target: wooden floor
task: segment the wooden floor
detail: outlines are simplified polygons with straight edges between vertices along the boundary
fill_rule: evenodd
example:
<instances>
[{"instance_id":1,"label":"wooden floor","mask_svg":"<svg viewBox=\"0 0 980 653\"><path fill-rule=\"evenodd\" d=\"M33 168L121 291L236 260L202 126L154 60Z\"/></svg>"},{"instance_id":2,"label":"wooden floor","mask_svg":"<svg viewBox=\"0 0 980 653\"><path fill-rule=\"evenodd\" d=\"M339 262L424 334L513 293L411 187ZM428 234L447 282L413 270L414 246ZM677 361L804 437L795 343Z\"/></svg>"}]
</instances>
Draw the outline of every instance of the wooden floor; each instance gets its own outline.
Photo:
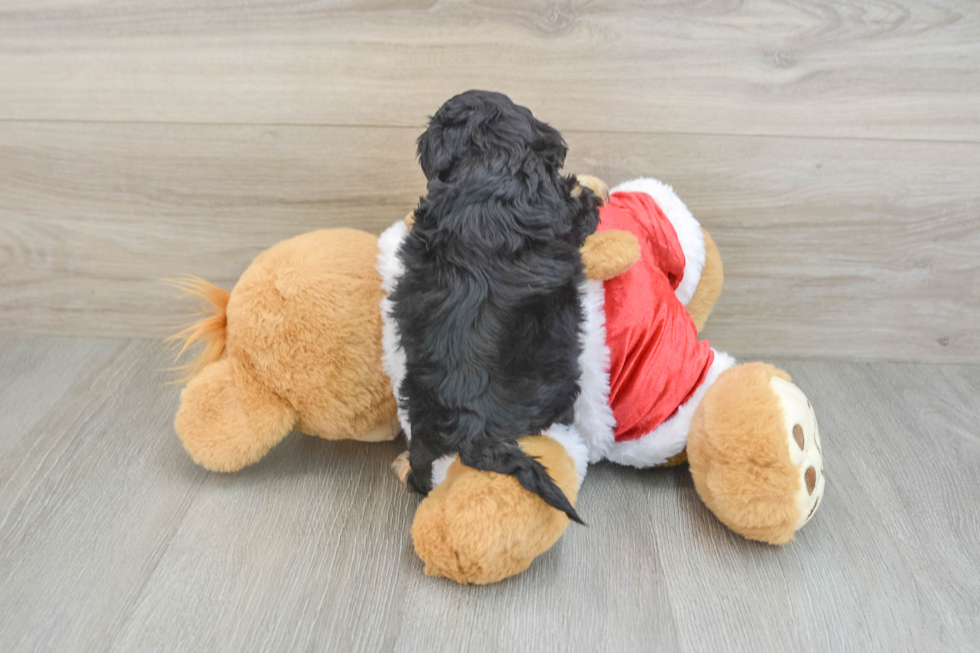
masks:
<instances>
[{"instance_id":1,"label":"wooden floor","mask_svg":"<svg viewBox=\"0 0 980 653\"><path fill-rule=\"evenodd\" d=\"M824 504L794 543L779 549L744 541L721 526L699 501L686 468L642 472L606 464L591 468L579 501L589 527L571 527L556 546L516 578L486 588L464 587L424 576L408 535L416 500L387 470L399 444L328 443L294 433L263 462L237 475L213 475L193 465L170 427L179 390L163 385L168 358L153 341L0 338L0 651L498 651L974 650L980 634L980 403L980 367L858 362L782 362L806 390L820 415L829 484Z\"/></svg>"}]
</instances>

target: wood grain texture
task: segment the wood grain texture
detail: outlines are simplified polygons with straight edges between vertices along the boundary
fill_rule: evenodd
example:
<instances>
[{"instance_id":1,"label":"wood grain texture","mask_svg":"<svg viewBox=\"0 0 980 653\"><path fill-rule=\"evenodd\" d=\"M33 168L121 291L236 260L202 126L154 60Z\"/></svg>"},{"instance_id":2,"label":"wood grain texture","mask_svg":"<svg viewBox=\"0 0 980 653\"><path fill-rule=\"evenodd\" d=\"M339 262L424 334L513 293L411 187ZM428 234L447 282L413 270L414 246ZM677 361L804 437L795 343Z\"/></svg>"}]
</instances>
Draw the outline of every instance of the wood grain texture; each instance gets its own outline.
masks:
<instances>
[{"instance_id":1,"label":"wood grain texture","mask_svg":"<svg viewBox=\"0 0 980 653\"><path fill-rule=\"evenodd\" d=\"M258 0L102 2L70 0L14 0L0 10L0 118L16 119L418 126L448 97L468 88L491 88L506 92L564 130L806 135L980 141L980 8L969 0L886 0L870 4L858 0L669 2L537 0L314 2Z\"/></svg>"},{"instance_id":2,"label":"wood grain texture","mask_svg":"<svg viewBox=\"0 0 980 653\"><path fill-rule=\"evenodd\" d=\"M349 651L532 650L698 651L819 650L845 651L970 650L980 635L980 533L975 516L980 500L979 366L807 361L783 363L808 395L819 415L828 477L826 498L812 522L784 549L745 542L720 525L700 502L686 469L639 471L606 464L591 467L579 505L590 527L572 529L524 574L494 586L468 588L424 576L410 544L409 525L417 500L392 478L386 466L399 451L399 444L328 443L294 433L258 465L235 475L213 475L193 466L171 429L177 388L161 390L166 359L154 342L0 338L0 450L6 452L0 470L0 649L7 651L196 651L341 650Z\"/></svg>"},{"instance_id":3,"label":"wood grain texture","mask_svg":"<svg viewBox=\"0 0 980 653\"><path fill-rule=\"evenodd\" d=\"M0 471L0 628L4 650L19 651L81 649L82 644L104 648L127 617L133 597L137 596L206 474L191 468L183 478L173 478L172 464L183 462L179 451L161 445L162 427L172 419L176 388L161 393L158 355L149 343L81 342L74 345L76 355L66 355L64 347L47 341L33 341L32 357L52 356L51 363L67 368L86 367L53 406L39 415L33 412L44 406L31 401L22 401L13 414L35 415L35 419L21 419L8 426L9 412L3 416L1 431L6 453ZM5 395L12 376L26 389L42 395L57 376L44 365L28 369L3 367L0 385ZM24 349L24 343L5 340L1 346Z\"/></svg>"},{"instance_id":4,"label":"wood grain texture","mask_svg":"<svg viewBox=\"0 0 980 653\"><path fill-rule=\"evenodd\" d=\"M670 183L717 242L724 263L725 286L704 334L716 347L740 356L878 359L960 362L980 362L980 183L980 148L970 144L902 143L878 141L725 137L576 135L574 169L588 169L613 182L649 173Z\"/></svg>"},{"instance_id":5,"label":"wood grain texture","mask_svg":"<svg viewBox=\"0 0 980 653\"><path fill-rule=\"evenodd\" d=\"M413 159L415 131L397 129L234 127L162 125L22 124L0 123L0 311L0 332L159 337L187 319L185 314L197 307L180 302L161 280L192 273L230 288L255 255L282 239L320 228L347 226L379 232L412 209L424 187L424 178Z\"/></svg>"},{"instance_id":6,"label":"wood grain texture","mask_svg":"<svg viewBox=\"0 0 980 653\"><path fill-rule=\"evenodd\" d=\"M425 186L413 154L417 129L0 122L0 333L160 337L197 306L181 300L159 280L192 273L229 288L257 253L286 237L318 228L348 226L379 232L411 209ZM725 262L726 285L706 333L717 347L741 355L980 362L980 185L980 145L970 144L722 136L585 134L568 134L571 151L566 169L594 173L613 183L643 174L670 182L714 236Z\"/></svg>"}]
</instances>

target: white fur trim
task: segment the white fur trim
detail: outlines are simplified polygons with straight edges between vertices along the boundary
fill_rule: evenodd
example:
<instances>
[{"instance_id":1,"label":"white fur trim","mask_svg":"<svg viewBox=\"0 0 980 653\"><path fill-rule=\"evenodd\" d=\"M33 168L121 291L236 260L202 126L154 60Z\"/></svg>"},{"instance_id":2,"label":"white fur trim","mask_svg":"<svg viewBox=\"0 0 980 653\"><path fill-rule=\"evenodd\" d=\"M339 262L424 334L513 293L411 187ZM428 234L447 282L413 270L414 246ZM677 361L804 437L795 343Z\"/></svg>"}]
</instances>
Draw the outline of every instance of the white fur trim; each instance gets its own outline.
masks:
<instances>
[{"instance_id":1,"label":"white fur trim","mask_svg":"<svg viewBox=\"0 0 980 653\"><path fill-rule=\"evenodd\" d=\"M621 183L611 190L611 194L618 192L643 192L651 196L666 216L673 227L685 257L684 276L674 294L685 306L693 298L705 263L705 244L701 226L670 186L652 178L639 178Z\"/></svg>"},{"instance_id":2,"label":"white fur trim","mask_svg":"<svg viewBox=\"0 0 980 653\"><path fill-rule=\"evenodd\" d=\"M458 454L449 454L439 458L432 463L431 480L431 487L434 488L443 482L447 476L448 470L452 463L458 458Z\"/></svg>"},{"instance_id":3,"label":"white fur trim","mask_svg":"<svg viewBox=\"0 0 980 653\"><path fill-rule=\"evenodd\" d=\"M664 464L668 459L684 450L693 416L704 395L720 374L736 364L736 360L725 352L714 351L714 359L702 384L697 389L688 401L677 409L676 413L651 432L638 439L614 444L606 456L608 460L621 464L642 468Z\"/></svg>"},{"instance_id":4,"label":"white fur trim","mask_svg":"<svg viewBox=\"0 0 980 653\"><path fill-rule=\"evenodd\" d=\"M606 341L604 304L605 298L603 282L594 280L586 280L580 287L580 300L585 318L581 336L582 350L579 358L580 374L580 393L575 405L575 428L588 448L590 462L596 462L604 458L609 448L614 442L615 417L609 403L610 388L609 377L610 354Z\"/></svg>"},{"instance_id":5,"label":"white fur trim","mask_svg":"<svg viewBox=\"0 0 980 653\"><path fill-rule=\"evenodd\" d=\"M589 458L589 450L582 438L574 426L554 424L542 434L561 444L574 462L580 487L586 475Z\"/></svg>"},{"instance_id":6,"label":"white fur trim","mask_svg":"<svg viewBox=\"0 0 980 653\"><path fill-rule=\"evenodd\" d=\"M383 323L382 342L383 348L382 361L383 369L390 378L393 391L397 400L402 381L406 372L406 355L400 344L400 339L395 322L391 314L392 306L388 296L393 290L398 280L404 272L404 266L398 255L399 248L409 232L404 220L399 220L381 234L378 241L378 258L377 269L380 274L385 295L382 300L380 309ZM411 430L407 412L398 402L398 419L409 443L411 438Z\"/></svg>"},{"instance_id":7,"label":"white fur trim","mask_svg":"<svg viewBox=\"0 0 980 653\"><path fill-rule=\"evenodd\" d=\"M795 498L798 509L798 516L795 526L796 531L807 523L814 513L825 490L824 467L820 447L819 428L814 411L805 395L795 384L775 376L770 378L770 387L780 402L783 414L785 441L790 462L796 467L800 482ZM816 470L815 483L812 493L807 490L805 471L812 467ZM794 438L794 428L801 428L803 437L802 447Z\"/></svg>"}]
</instances>

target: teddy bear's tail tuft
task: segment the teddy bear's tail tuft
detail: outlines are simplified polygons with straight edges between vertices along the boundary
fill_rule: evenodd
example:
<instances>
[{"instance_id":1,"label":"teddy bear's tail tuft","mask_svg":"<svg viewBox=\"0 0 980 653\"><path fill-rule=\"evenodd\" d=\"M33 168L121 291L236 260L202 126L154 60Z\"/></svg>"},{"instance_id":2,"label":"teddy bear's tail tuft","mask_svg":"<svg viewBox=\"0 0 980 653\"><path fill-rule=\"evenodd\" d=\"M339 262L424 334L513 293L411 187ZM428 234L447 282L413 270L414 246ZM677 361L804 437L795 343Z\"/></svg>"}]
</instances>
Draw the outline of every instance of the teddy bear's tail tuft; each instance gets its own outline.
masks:
<instances>
[{"instance_id":1,"label":"teddy bear's tail tuft","mask_svg":"<svg viewBox=\"0 0 980 653\"><path fill-rule=\"evenodd\" d=\"M230 296L229 292L197 277L188 276L177 279L167 280L164 282L190 296L202 298L211 304L211 308L199 314L201 318L183 327L165 340L179 346L176 361L195 343L206 342L205 348L191 360L172 369L183 374L177 382L184 383L197 375L205 366L218 360L224 351L226 343L227 307Z\"/></svg>"}]
</instances>

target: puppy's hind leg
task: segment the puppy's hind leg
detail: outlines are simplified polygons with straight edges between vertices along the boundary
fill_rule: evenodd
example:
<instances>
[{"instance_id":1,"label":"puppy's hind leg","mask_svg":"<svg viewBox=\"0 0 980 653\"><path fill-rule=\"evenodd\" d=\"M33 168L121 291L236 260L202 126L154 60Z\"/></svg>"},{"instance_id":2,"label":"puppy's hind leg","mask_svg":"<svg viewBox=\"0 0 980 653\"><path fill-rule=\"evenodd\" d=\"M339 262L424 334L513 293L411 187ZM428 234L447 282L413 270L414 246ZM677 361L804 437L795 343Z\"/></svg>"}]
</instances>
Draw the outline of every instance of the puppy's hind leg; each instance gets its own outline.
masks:
<instances>
[{"instance_id":1,"label":"puppy's hind leg","mask_svg":"<svg viewBox=\"0 0 980 653\"><path fill-rule=\"evenodd\" d=\"M406 480L409 488L425 497L432 488L432 469L433 463L437 458L417 435L412 438L408 454L408 460L410 467Z\"/></svg>"}]
</instances>

